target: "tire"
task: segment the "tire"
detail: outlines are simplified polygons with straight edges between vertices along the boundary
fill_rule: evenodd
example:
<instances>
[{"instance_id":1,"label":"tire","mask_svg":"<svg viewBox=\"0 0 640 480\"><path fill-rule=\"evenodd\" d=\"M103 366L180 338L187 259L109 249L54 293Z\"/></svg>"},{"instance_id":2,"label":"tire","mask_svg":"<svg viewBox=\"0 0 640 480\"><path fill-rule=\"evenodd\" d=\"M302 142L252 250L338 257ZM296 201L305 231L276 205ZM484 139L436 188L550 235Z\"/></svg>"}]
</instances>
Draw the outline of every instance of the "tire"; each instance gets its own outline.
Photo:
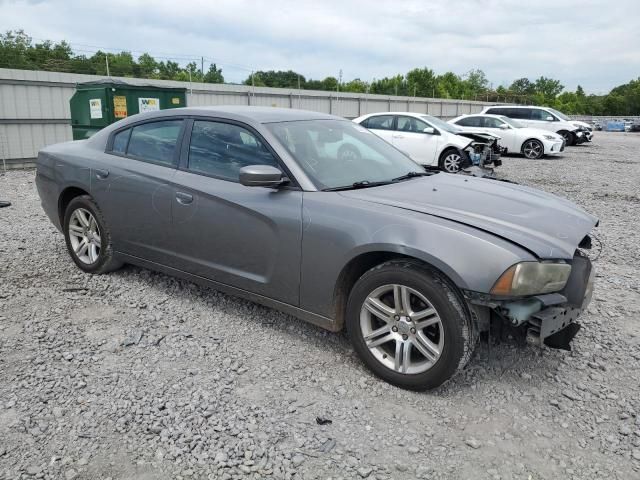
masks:
<instances>
[{"instance_id":1,"label":"tire","mask_svg":"<svg viewBox=\"0 0 640 480\"><path fill-rule=\"evenodd\" d=\"M477 330L474 326L469 311L459 290L440 273L417 261L409 260L392 260L371 269L358 280L350 293L347 308L346 327L354 349L365 364L372 372L384 380L401 388L420 391L436 388L454 376L456 372L463 368L471 357L478 338ZM399 303L395 298L403 298Z\"/></svg>"},{"instance_id":2,"label":"tire","mask_svg":"<svg viewBox=\"0 0 640 480\"><path fill-rule=\"evenodd\" d=\"M444 151L441 155L439 161L439 165L440 169L446 172L451 173L458 173L463 167L463 159L459 152L455 149L450 148Z\"/></svg>"},{"instance_id":3,"label":"tire","mask_svg":"<svg viewBox=\"0 0 640 480\"><path fill-rule=\"evenodd\" d=\"M66 245L70 255L75 264L84 272L94 274L103 274L117 269L122 266L122 262L114 258L110 233L100 209L90 196L83 195L74 198L70 201L65 211L63 229Z\"/></svg>"},{"instance_id":4,"label":"tire","mask_svg":"<svg viewBox=\"0 0 640 480\"><path fill-rule=\"evenodd\" d=\"M521 151L524 156L529 159L539 159L543 157L544 153L544 145L539 140L533 139L529 139L523 142Z\"/></svg>"},{"instance_id":5,"label":"tire","mask_svg":"<svg viewBox=\"0 0 640 480\"><path fill-rule=\"evenodd\" d=\"M571 132L567 131L559 131L558 134L562 136L565 140L565 146L571 146L575 144L576 139L575 135Z\"/></svg>"},{"instance_id":6,"label":"tire","mask_svg":"<svg viewBox=\"0 0 640 480\"><path fill-rule=\"evenodd\" d=\"M360 150L359 152L358 148L350 144L344 144L338 149L337 156L339 160L347 161L360 159L361 157Z\"/></svg>"}]
</instances>

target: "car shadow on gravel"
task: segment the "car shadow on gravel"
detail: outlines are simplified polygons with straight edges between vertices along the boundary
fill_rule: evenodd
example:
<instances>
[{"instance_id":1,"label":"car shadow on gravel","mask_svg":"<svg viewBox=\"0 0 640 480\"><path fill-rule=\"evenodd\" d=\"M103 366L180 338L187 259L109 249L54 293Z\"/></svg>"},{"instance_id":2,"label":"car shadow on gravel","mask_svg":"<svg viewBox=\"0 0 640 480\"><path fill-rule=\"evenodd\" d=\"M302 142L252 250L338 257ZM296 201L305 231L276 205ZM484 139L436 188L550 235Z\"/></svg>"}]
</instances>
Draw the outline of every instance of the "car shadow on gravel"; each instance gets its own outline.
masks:
<instances>
[{"instance_id":1,"label":"car shadow on gravel","mask_svg":"<svg viewBox=\"0 0 640 480\"><path fill-rule=\"evenodd\" d=\"M267 336L275 334L286 344L292 346L285 355L278 356L284 365L272 367L276 370L283 369L298 361L295 352L305 352L309 357L330 363L340 358L340 362L336 364L334 374L348 378L357 375L366 377L368 381L384 383L365 368L353 350L345 330L333 333L294 317L247 300L187 281L127 264L123 269L110 274L126 282L132 279L146 283L145 288L151 288L174 300L178 300L181 292L188 292L200 309L232 316L236 315L243 319L247 310L252 311L249 327L262 332ZM464 370L437 391L438 395L455 396L481 383L502 382L505 378L526 380L535 377L544 378L546 372L555 370L559 363L562 352L525 345L513 336L507 335L502 338L483 339L478 345L473 357ZM247 352L247 363L255 362L258 366L262 360L260 353ZM198 324L191 331L197 335Z\"/></svg>"}]
</instances>

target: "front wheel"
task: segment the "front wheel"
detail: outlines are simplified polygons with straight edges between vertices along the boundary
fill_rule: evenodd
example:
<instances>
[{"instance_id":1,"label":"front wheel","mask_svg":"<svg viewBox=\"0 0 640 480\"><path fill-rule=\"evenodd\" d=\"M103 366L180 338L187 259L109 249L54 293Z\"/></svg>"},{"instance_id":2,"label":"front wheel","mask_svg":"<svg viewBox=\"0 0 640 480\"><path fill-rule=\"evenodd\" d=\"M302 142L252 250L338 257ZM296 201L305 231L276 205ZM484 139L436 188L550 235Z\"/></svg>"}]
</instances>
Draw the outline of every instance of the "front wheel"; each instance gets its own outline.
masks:
<instances>
[{"instance_id":1,"label":"front wheel","mask_svg":"<svg viewBox=\"0 0 640 480\"><path fill-rule=\"evenodd\" d=\"M526 158L531 159L540 159L544 154L544 148L543 144L539 141L534 139L531 139L524 142L522 148L522 152Z\"/></svg>"},{"instance_id":2,"label":"front wheel","mask_svg":"<svg viewBox=\"0 0 640 480\"><path fill-rule=\"evenodd\" d=\"M444 152L441 156L439 163L441 169L449 173L457 173L462 169L462 165L463 161L462 157L458 151L454 149L449 149Z\"/></svg>"},{"instance_id":3,"label":"front wheel","mask_svg":"<svg viewBox=\"0 0 640 480\"><path fill-rule=\"evenodd\" d=\"M111 242L111 235L105 223L100 209L90 196L82 195L72 199L66 208L63 225L64 232L67 248L75 264L84 272L97 274L109 272L120 267L122 263L114 258Z\"/></svg>"},{"instance_id":4,"label":"front wheel","mask_svg":"<svg viewBox=\"0 0 640 480\"><path fill-rule=\"evenodd\" d=\"M565 142L565 146L571 146L575 144L576 139L575 135L572 132L568 131L561 131L557 133L559 134L564 138Z\"/></svg>"},{"instance_id":5,"label":"front wheel","mask_svg":"<svg viewBox=\"0 0 640 480\"><path fill-rule=\"evenodd\" d=\"M387 262L368 271L357 281L349 297L346 322L349 335L355 351L372 372L397 387L420 391L438 387L450 378L467 363L475 346L472 321L461 295L453 285L439 273L416 261L396 260Z\"/></svg>"}]
</instances>

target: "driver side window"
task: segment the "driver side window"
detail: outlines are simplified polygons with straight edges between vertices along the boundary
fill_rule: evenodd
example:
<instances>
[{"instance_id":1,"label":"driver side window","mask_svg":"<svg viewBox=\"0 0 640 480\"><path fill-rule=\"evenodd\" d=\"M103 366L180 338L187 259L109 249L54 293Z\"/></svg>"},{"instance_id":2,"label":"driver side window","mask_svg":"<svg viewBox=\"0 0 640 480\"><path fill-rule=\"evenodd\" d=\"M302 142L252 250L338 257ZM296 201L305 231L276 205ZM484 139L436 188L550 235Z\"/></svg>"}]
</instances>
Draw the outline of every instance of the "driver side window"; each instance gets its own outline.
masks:
<instances>
[{"instance_id":1,"label":"driver side window","mask_svg":"<svg viewBox=\"0 0 640 480\"><path fill-rule=\"evenodd\" d=\"M242 167L252 165L268 165L278 167L278 163L271 153L253 133L246 129L237 125L219 122L195 120L192 129L188 157L188 169L193 172L207 175L234 182L239 182L239 171Z\"/></svg>"},{"instance_id":2,"label":"driver side window","mask_svg":"<svg viewBox=\"0 0 640 480\"><path fill-rule=\"evenodd\" d=\"M413 117L399 116L397 122L397 126L396 130L400 131L418 133L422 133L424 129L428 127L426 123Z\"/></svg>"},{"instance_id":3,"label":"driver side window","mask_svg":"<svg viewBox=\"0 0 640 480\"><path fill-rule=\"evenodd\" d=\"M500 128L503 123L505 123L500 120L492 117L483 117L484 124L484 128Z\"/></svg>"}]
</instances>

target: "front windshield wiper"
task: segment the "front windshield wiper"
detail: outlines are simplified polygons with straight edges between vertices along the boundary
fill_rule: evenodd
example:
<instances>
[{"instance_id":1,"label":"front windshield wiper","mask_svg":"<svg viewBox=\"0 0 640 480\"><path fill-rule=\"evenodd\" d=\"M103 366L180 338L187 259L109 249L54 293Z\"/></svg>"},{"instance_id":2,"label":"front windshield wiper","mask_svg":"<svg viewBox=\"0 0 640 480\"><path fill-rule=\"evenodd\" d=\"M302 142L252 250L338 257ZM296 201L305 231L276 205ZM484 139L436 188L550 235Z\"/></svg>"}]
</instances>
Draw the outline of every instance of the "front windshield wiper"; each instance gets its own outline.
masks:
<instances>
[{"instance_id":1,"label":"front windshield wiper","mask_svg":"<svg viewBox=\"0 0 640 480\"><path fill-rule=\"evenodd\" d=\"M328 188L323 189L322 191L332 191L351 190L355 189L366 188L390 184L395 182L393 180L389 181L381 181L373 182L365 180L355 182L350 185Z\"/></svg>"},{"instance_id":2,"label":"front windshield wiper","mask_svg":"<svg viewBox=\"0 0 640 480\"><path fill-rule=\"evenodd\" d=\"M406 174L392 179L393 182L414 178L425 176L430 176L438 172L423 172L411 171Z\"/></svg>"},{"instance_id":3,"label":"front windshield wiper","mask_svg":"<svg viewBox=\"0 0 640 480\"><path fill-rule=\"evenodd\" d=\"M323 189L322 191L335 191L348 190L372 187L391 184L404 180L417 177L430 176L438 172L439 171L427 172L421 172L411 171L404 175L385 181L380 181L372 182L368 180L357 181L350 185L328 188Z\"/></svg>"}]
</instances>

